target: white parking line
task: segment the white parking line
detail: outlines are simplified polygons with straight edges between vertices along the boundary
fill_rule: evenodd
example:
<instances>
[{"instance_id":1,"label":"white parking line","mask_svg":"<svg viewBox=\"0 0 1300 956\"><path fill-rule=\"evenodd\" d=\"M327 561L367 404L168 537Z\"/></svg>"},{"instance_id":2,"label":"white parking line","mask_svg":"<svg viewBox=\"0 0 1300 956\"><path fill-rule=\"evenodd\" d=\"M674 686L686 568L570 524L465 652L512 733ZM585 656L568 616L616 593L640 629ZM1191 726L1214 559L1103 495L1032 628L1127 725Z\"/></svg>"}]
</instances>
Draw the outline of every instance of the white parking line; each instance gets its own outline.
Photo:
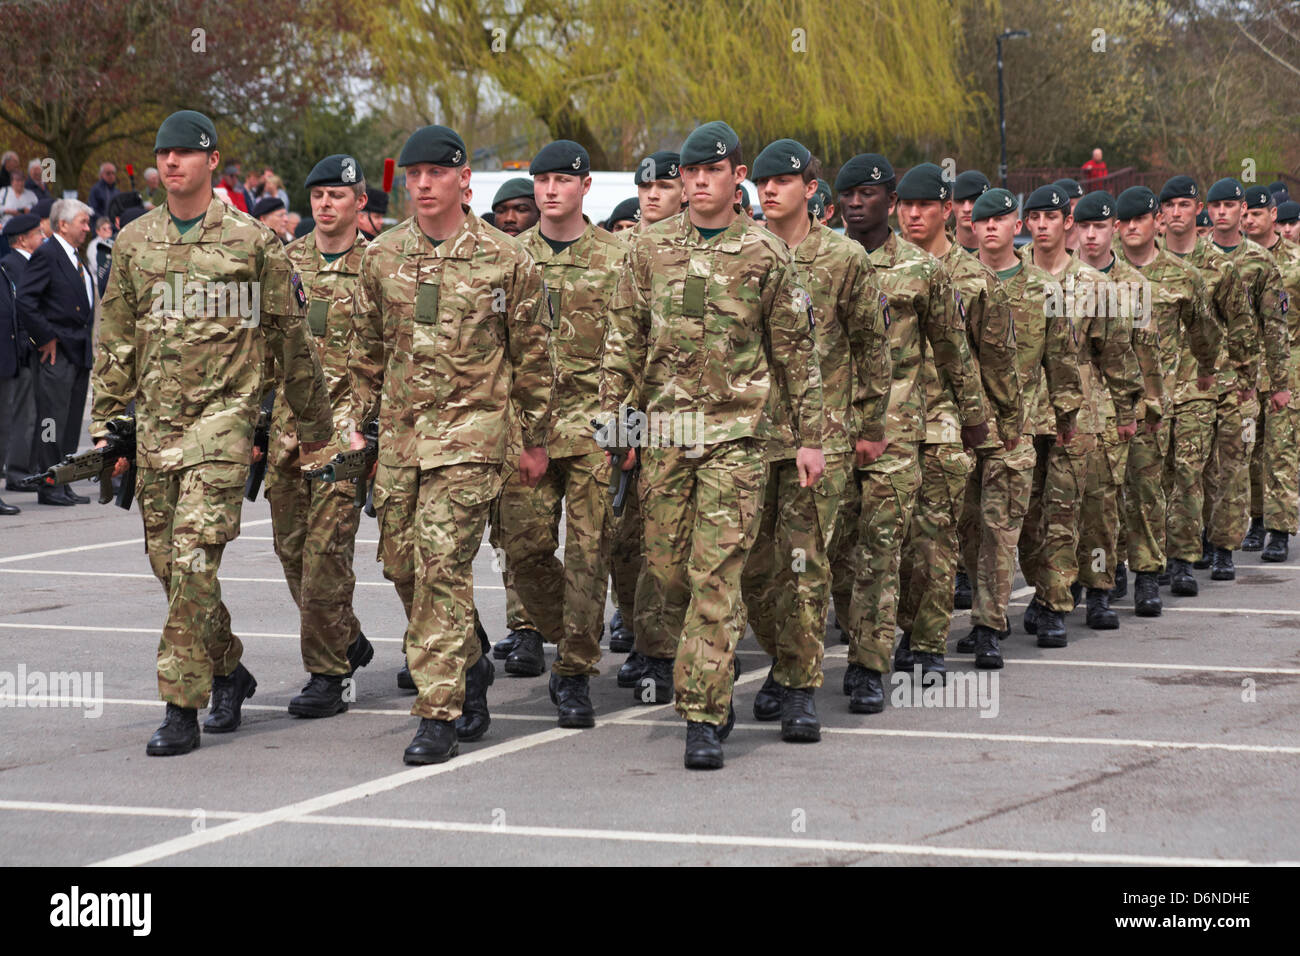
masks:
<instances>
[{"instance_id":1,"label":"white parking line","mask_svg":"<svg viewBox=\"0 0 1300 956\"><path fill-rule=\"evenodd\" d=\"M133 544L143 546L144 542L143 536L136 538L65 548L11 556L0 558L0 564L51 556L90 551ZM254 521L244 522L242 527L250 527L258 525L269 524L272 519L260 519Z\"/></svg>"},{"instance_id":2,"label":"white parking line","mask_svg":"<svg viewBox=\"0 0 1300 956\"><path fill-rule=\"evenodd\" d=\"M158 807L59 803L42 801L0 800L0 810L100 815L194 818L194 810ZM212 810L202 809L205 818L235 820L251 815L246 812Z\"/></svg>"}]
</instances>

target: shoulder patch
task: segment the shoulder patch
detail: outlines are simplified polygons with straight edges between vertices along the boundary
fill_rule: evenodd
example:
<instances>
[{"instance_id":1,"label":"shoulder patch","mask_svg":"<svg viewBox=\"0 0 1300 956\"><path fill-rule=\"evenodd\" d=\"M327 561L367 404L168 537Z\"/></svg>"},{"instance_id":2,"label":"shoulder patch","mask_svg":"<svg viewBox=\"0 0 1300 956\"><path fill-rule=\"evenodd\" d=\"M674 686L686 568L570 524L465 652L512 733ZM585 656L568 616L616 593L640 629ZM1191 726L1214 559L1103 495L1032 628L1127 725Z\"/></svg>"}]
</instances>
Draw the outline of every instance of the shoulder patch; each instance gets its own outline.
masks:
<instances>
[{"instance_id":1,"label":"shoulder patch","mask_svg":"<svg viewBox=\"0 0 1300 956\"><path fill-rule=\"evenodd\" d=\"M298 304L300 309L305 309L307 305L307 296L303 287L299 273L295 272L291 274L291 287L295 298Z\"/></svg>"},{"instance_id":2,"label":"shoulder patch","mask_svg":"<svg viewBox=\"0 0 1300 956\"><path fill-rule=\"evenodd\" d=\"M1281 313L1286 314L1289 310L1289 293L1284 289L1279 292L1279 298Z\"/></svg>"},{"instance_id":3,"label":"shoulder patch","mask_svg":"<svg viewBox=\"0 0 1300 956\"><path fill-rule=\"evenodd\" d=\"M884 326L887 330L891 324L887 294L882 292L880 296L879 301L884 323Z\"/></svg>"},{"instance_id":4,"label":"shoulder patch","mask_svg":"<svg viewBox=\"0 0 1300 956\"><path fill-rule=\"evenodd\" d=\"M964 326L966 322L966 313L960 290L954 286L954 295L957 312Z\"/></svg>"}]
</instances>

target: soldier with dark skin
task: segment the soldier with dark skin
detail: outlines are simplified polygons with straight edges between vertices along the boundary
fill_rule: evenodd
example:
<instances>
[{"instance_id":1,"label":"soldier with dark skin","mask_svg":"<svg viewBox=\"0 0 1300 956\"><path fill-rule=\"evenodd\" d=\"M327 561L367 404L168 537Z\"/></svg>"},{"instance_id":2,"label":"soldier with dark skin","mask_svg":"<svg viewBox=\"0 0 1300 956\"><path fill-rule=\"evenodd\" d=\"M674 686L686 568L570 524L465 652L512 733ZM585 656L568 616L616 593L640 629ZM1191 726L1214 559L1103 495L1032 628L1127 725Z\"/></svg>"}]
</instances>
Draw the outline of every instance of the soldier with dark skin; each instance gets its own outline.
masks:
<instances>
[{"instance_id":1,"label":"soldier with dark skin","mask_svg":"<svg viewBox=\"0 0 1300 956\"><path fill-rule=\"evenodd\" d=\"M540 215L534 193L534 184L530 177L515 177L502 184L494 195L491 207L496 227L515 238L536 224Z\"/></svg>"},{"instance_id":2,"label":"soldier with dark skin","mask_svg":"<svg viewBox=\"0 0 1300 956\"><path fill-rule=\"evenodd\" d=\"M267 350L277 354L283 376L281 388L296 419L301 450L309 456L325 448L333 429L328 390L302 316L306 297L278 238L254 220L213 196L211 177L220 164L216 131L208 117L191 110L171 114L158 129L154 151L168 201L125 226L115 242L113 268L104 298L93 378L92 437L103 446L108 421L135 403L137 492L151 567L168 595L168 618L158 648L158 684L168 712L145 751L158 756L185 754L201 743L196 709L213 702L204 730L225 733L240 727L242 702L253 695L257 683L242 661L242 644L234 634L216 575L226 543L236 537ZM255 316L238 307L240 290L257 294L261 305ZM115 472L125 474L128 462L122 459Z\"/></svg>"}]
</instances>

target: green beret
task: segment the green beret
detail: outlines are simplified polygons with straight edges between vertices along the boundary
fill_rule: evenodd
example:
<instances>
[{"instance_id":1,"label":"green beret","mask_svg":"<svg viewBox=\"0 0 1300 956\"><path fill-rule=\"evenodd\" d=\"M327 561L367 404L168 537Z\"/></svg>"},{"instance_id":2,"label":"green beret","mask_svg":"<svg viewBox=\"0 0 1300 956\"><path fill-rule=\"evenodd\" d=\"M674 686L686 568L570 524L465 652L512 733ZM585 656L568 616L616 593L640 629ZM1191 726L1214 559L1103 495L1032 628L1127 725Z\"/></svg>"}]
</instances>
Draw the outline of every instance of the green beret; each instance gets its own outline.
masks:
<instances>
[{"instance_id":1,"label":"green beret","mask_svg":"<svg viewBox=\"0 0 1300 956\"><path fill-rule=\"evenodd\" d=\"M638 197L632 197L622 201L617 204L607 220L608 225L612 227L617 222L627 220L640 222L641 217Z\"/></svg>"},{"instance_id":2,"label":"green beret","mask_svg":"<svg viewBox=\"0 0 1300 956\"><path fill-rule=\"evenodd\" d=\"M836 192L840 192L863 185L893 185L895 178L894 170L886 158L879 154L865 153L853 157L840 168L834 184Z\"/></svg>"},{"instance_id":3,"label":"green beret","mask_svg":"<svg viewBox=\"0 0 1300 956\"><path fill-rule=\"evenodd\" d=\"M1192 177L1185 175L1178 175L1167 180L1160 192L1158 199L1161 204L1176 198L1184 198L1197 199L1199 191L1196 182Z\"/></svg>"},{"instance_id":4,"label":"green beret","mask_svg":"<svg viewBox=\"0 0 1300 956\"><path fill-rule=\"evenodd\" d=\"M754 182L780 175L801 175L813 159L809 150L799 142L789 138L777 140L765 147L754 160L750 175Z\"/></svg>"},{"instance_id":5,"label":"green beret","mask_svg":"<svg viewBox=\"0 0 1300 956\"><path fill-rule=\"evenodd\" d=\"M726 158L740 149L740 142L737 134L729 125L721 121L712 121L696 128L684 141L680 150L680 166L699 165L714 163Z\"/></svg>"},{"instance_id":6,"label":"green beret","mask_svg":"<svg viewBox=\"0 0 1300 956\"><path fill-rule=\"evenodd\" d=\"M678 153L672 151L662 150L653 153L641 160L634 175L634 183L639 186L657 180L680 179L680 157Z\"/></svg>"},{"instance_id":7,"label":"green beret","mask_svg":"<svg viewBox=\"0 0 1300 956\"><path fill-rule=\"evenodd\" d=\"M1116 210L1116 202L1113 196L1103 190L1099 190L1087 194L1078 202L1073 214L1077 223L1109 220L1114 218Z\"/></svg>"},{"instance_id":8,"label":"green beret","mask_svg":"<svg viewBox=\"0 0 1300 956\"><path fill-rule=\"evenodd\" d=\"M899 199L908 200L933 200L944 201L950 199L952 191L949 183L945 181L940 167L932 163L922 163L909 169L898 182L897 191Z\"/></svg>"},{"instance_id":9,"label":"green beret","mask_svg":"<svg viewBox=\"0 0 1300 956\"><path fill-rule=\"evenodd\" d=\"M823 179L817 178L817 190L813 197L808 200L807 205L810 215L819 220L824 215L832 197L830 185Z\"/></svg>"},{"instance_id":10,"label":"green beret","mask_svg":"<svg viewBox=\"0 0 1300 956\"><path fill-rule=\"evenodd\" d=\"M1064 189L1059 186L1053 184L1036 188L1024 203L1023 208L1024 214L1036 210L1062 210L1069 215L1070 198Z\"/></svg>"},{"instance_id":11,"label":"green beret","mask_svg":"<svg viewBox=\"0 0 1300 956\"><path fill-rule=\"evenodd\" d=\"M249 214L258 219L264 216L286 208L284 202L277 196L264 196L254 204Z\"/></svg>"},{"instance_id":12,"label":"green beret","mask_svg":"<svg viewBox=\"0 0 1300 956\"><path fill-rule=\"evenodd\" d=\"M1288 223L1297 221L1300 217L1300 203L1293 200L1287 200L1278 204L1277 209L1277 223Z\"/></svg>"},{"instance_id":13,"label":"green beret","mask_svg":"<svg viewBox=\"0 0 1300 956\"><path fill-rule=\"evenodd\" d=\"M1010 191L1000 188L990 188L978 197L971 211L971 217L972 223L1007 214L1013 214L1017 212L1017 205L1015 197Z\"/></svg>"},{"instance_id":14,"label":"green beret","mask_svg":"<svg viewBox=\"0 0 1300 956\"><path fill-rule=\"evenodd\" d=\"M1196 216L1196 226L1203 228L1212 228L1212 223L1207 212L1203 210Z\"/></svg>"},{"instance_id":15,"label":"green beret","mask_svg":"<svg viewBox=\"0 0 1300 956\"><path fill-rule=\"evenodd\" d=\"M817 181L818 187L814 198L819 198L823 200L825 205L829 204L832 197L832 191L828 182L818 177Z\"/></svg>"},{"instance_id":16,"label":"green beret","mask_svg":"<svg viewBox=\"0 0 1300 956\"><path fill-rule=\"evenodd\" d=\"M397 162L398 167L406 167L420 163L425 163L454 168L466 165L468 161L467 149L460 135L448 127L437 125L429 125L415 130L403 146Z\"/></svg>"},{"instance_id":17,"label":"green beret","mask_svg":"<svg viewBox=\"0 0 1300 956\"><path fill-rule=\"evenodd\" d=\"M1081 199L1085 194L1083 188L1076 180L1067 177L1057 180L1052 184L1063 189L1070 199Z\"/></svg>"},{"instance_id":18,"label":"green beret","mask_svg":"<svg viewBox=\"0 0 1300 956\"><path fill-rule=\"evenodd\" d=\"M1144 186L1134 186L1123 191L1116 200L1116 218L1122 221L1132 220L1147 213L1155 213L1158 206L1155 194L1148 188Z\"/></svg>"},{"instance_id":19,"label":"green beret","mask_svg":"<svg viewBox=\"0 0 1300 956\"><path fill-rule=\"evenodd\" d=\"M590 159L587 150L579 144L570 140L558 140L548 144L539 151L530 164L528 174L535 176L546 173L559 173L578 176L584 176L590 172Z\"/></svg>"},{"instance_id":20,"label":"green beret","mask_svg":"<svg viewBox=\"0 0 1300 956\"><path fill-rule=\"evenodd\" d=\"M33 213L21 213L11 217L0 232L6 238L23 235L40 227L40 217Z\"/></svg>"},{"instance_id":21,"label":"green beret","mask_svg":"<svg viewBox=\"0 0 1300 956\"><path fill-rule=\"evenodd\" d=\"M386 214L388 210L389 198L388 194L378 187L370 185L366 188L367 200L365 207L365 211L382 216Z\"/></svg>"},{"instance_id":22,"label":"green beret","mask_svg":"<svg viewBox=\"0 0 1300 956\"><path fill-rule=\"evenodd\" d=\"M959 201L976 198L981 195L991 187L991 183L983 173L977 170L967 170L958 175L953 185L953 197L955 201Z\"/></svg>"},{"instance_id":23,"label":"green beret","mask_svg":"<svg viewBox=\"0 0 1300 956\"><path fill-rule=\"evenodd\" d=\"M1245 191L1241 183L1234 178L1228 177L1217 181L1211 186L1206 198L1207 202L1240 200L1244 198Z\"/></svg>"},{"instance_id":24,"label":"green beret","mask_svg":"<svg viewBox=\"0 0 1300 956\"><path fill-rule=\"evenodd\" d=\"M346 154L334 154L324 158L313 167L303 184L309 189L314 186L350 186L363 182L365 178L359 163L354 157Z\"/></svg>"},{"instance_id":25,"label":"green beret","mask_svg":"<svg viewBox=\"0 0 1300 956\"><path fill-rule=\"evenodd\" d=\"M155 152L170 149L193 149L211 152L217 148L217 136L215 127L210 119L201 113L190 110L182 110L173 113L165 119L158 129L155 142Z\"/></svg>"},{"instance_id":26,"label":"green beret","mask_svg":"<svg viewBox=\"0 0 1300 956\"><path fill-rule=\"evenodd\" d=\"M524 198L535 199L534 185L531 179L526 177L516 177L508 180L499 187L492 200L491 205L492 209L505 202L516 199Z\"/></svg>"},{"instance_id":27,"label":"green beret","mask_svg":"<svg viewBox=\"0 0 1300 956\"><path fill-rule=\"evenodd\" d=\"M1246 205L1248 209L1263 208L1271 208L1274 204L1272 194L1266 187L1257 185L1249 187L1246 191L1245 196Z\"/></svg>"}]
</instances>

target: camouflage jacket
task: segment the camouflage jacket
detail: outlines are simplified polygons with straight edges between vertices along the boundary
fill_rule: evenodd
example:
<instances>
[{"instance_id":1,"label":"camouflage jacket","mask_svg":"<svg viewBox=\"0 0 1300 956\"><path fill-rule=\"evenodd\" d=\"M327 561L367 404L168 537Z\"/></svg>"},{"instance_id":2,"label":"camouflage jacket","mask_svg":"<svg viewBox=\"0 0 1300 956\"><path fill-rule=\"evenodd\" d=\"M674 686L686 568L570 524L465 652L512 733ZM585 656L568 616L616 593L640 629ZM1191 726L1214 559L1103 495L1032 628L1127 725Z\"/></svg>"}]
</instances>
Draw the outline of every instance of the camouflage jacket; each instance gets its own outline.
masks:
<instances>
[{"instance_id":1,"label":"camouflage jacket","mask_svg":"<svg viewBox=\"0 0 1300 956\"><path fill-rule=\"evenodd\" d=\"M601 376L602 408L608 418L624 403L651 416L650 444L667 444L672 431L695 438L690 444L710 445L770 433L768 418L769 391L775 386L788 401L796 441L802 447L821 448L823 429L823 399L814 329L815 313L797 279L789 252L779 239L741 214L721 233L706 241L683 212L631 236L631 267L621 280L612 311Z\"/></svg>"},{"instance_id":2,"label":"camouflage jacket","mask_svg":"<svg viewBox=\"0 0 1300 956\"><path fill-rule=\"evenodd\" d=\"M551 403L551 429L547 452L552 458L586 454L593 452L591 420L600 412L599 380L610 309L619 279L628 267L628 244L589 223L581 238L556 254L535 225L517 238L540 267L546 283L553 326L550 338L550 354L554 375Z\"/></svg>"},{"instance_id":3,"label":"camouflage jacket","mask_svg":"<svg viewBox=\"0 0 1300 956\"><path fill-rule=\"evenodd\" d=\"M115 242L112 269L104 297L93 377L92 437L103 437L106 422L136 400L137 463L148 469L175 471L205 461L249 462L268 346L278 359L285 378L279 385L300 423L303 441L327 441L332 429L327 387L303 318L305 295L279 240L264 226L214 196L203 219L181 236L164 203L123 228Z\"/></svg>"},{"instance_id":4,"label":"camouflage jacket","mask_svg":"<svg viewBox=\"0 0 1300 956\"><path fill-rule=\"evenodd\" d=\"M893 368L893 378L885 431L890 442L921 442L926 436L926 394L920 386L927 344L937 370L939 384L951 391L961 425L976 425L988 420L979 373L971 353L961 308L947 272L937 259L891 232L884 244L868 254L874 266L889 329Z\"/></svg>"},{"instance_id":5,"label":"camouflage jacket","mask_svg":"<svg viewBox=\"0 0 1300 956\"><path fill-rule=\"evenodd\" d=\"M286 245L285 251L301 279L308 301L306 321L312 341L322 366L333 412L337 450L347 449L352 430L360 427L352 418L351 383L348 365L353 328L352 318L353 300L360 263L367 240L358 232L355 244L340 257L328 264L318 248L314 231ZM269 463L287 469L298 463L298 444L295 419L282 394L276 393L270 433ZM268 383L276 380L278 364L273 354L268 357Z\"/></svg>"},{"instance_id":6,"label":"camouflage jacket","mask_svg":"<svg viewBox=\"0 0 1300 956\"><path fill-rule=\"evenodd\" d=\"M826 455L852 452L858 439L882 441L891 379L889 348L874 270L861 245L840 235L821 223L814 223L807 237L792 250L798 282L811 298L822 381L824 425L822 448ZM780 460L794 457L796 448L787 410L790 404L778 387L771 391L772 438L767 442L767 460Z\"/></svg>"},{"instance_id":7,"label":"camouflage jacket","mask_svg":"<svg viewBox=\"0 0 1300 956\"><path fill-rule=\"evenodd\" d=\"M1234 254L1238 259L1248 297L1259 323L1259 331L1263 341L1263 368L1255 381L1270 392L1291 389L1295 372L1293 355L1296 339L1292 309L1293 297L1300 292L1300 265L1297 261L1297 248L1281 241L1280 237L1270 250L1245 237ZM1264 256L1277 269L1276 276L1265 264ZM1246 264L1246 256L1255 263L1253 267Z\"/></svg>"},{"instance_id":8,"label":"camouflage jacket","mask_svg":"<svg viewBox=\"0 0 1300 956\"><path fill-rule=\"evenodd\" d=\"M1018 434L1023 414L1021 390L1016 367L1016 344L1010 306L1006 293L994 274L973 255L954 242L941 260L952 285L959 315L964 323L973 361L983 387L987 407L995 417L990 423L990 440L980 447L995 447L997 433ZM956 400L951 387L941 387L932 352L927 345L922 377L927 409L926 443L959 443L961 439Z\"/></svg>"},{"instance_id":9,"label":"camouflage jacket","mask_svg":"<svg viewBox=\"0 0 1300 956\"><path fill-rule=\"evenodd\" d=\"M1198 269L1205 283L1211 311L1224 333L1217 362L1218 372L1216 385L1210 390L1200 390L1194 377L1178 381L1173 399L1174 405L1193 400L1217 399L1220 393L1240 388L1257 380L1259 367L1259 343L1257 322L1235 259L1206 237L1198 237L1192 251L1179 258Z\"/></svg>"},{"instance_id":10,"label":"camouflage jacket","mask_svg":"<svg viewBox=\"0 0 1300 956\"><path fill-rule=\"evenodd\" d=\"M1129 317L1123 321L1125 325L1131 327L1131 344L1140 372L1142 388L1134 403L1134 420L1140 413L1146 420L1148 409L1154 410L1153 422L1159 421L1159 412L1164 403L1164 381L1158 332L1147 307L1149 303L1146 293L1142 291L1146 283L1141 274L1119 254L1115 255L1110 265L1101 271L1114 286L1126 289ZM1113 404L1109 414L1114 415Z\"/></svg>"},{"instance_id":11,"label":"camouflage jacket","mask_svg":"<svg viewBox=\"0 0 1300 956\"><path fill-rule=\"evenodd\" d=\"M1022 261L1019 271L1008 278L1000 280L1007 294L1015 327L1018 371L1025 415L1021 430L1024 435L1053 434L1074 427L1078 411L1084 402L1079 365L1079 350L1067 315L1049 316L1048 298L1053 278L1030 261ZM1011 437L999 435L1003 441Z\"/></svg>"},{"instance_id":12,"label":"camouflage jacket","mask_svg":"<svg viewBox=\"0 0 1300 956\"><path fill-rule=\"evenodd\" d=\"M1300 300L1300 246L1280 237L1268 250L1278 265L1287 295L1286 311L1290 341L1290 388L1292 392L1292 408L1300 407L1300 312L1296 309Z\"/></svg>"},{"instance_id":13,"label":"camouflage jacket","mask_svg":"<svg viewBox=\"0 0 1300 956\"><path fill-rule=\"evenodd\" d=\"M1136 269L1150 284L1149 298L1152 318L1160 341L1165 382L1163 416L1171 415L1173 406L1188 400L1184 395L1196 394L1185 389L1179 395L1177 386L1180 381L1214 374L1224 332L1210 310L1208 290L1197 269L1166 250L1158 247L1156 257L1149 263ZM1156 421L1154 410L1147 406L1146 421ZM1217 390L1202 395L1208 398L1217 397Z\"/></svg>"},{"instance_id":14,"label":"camouflage jacket","mask_svg":"<svg viewBox=\"0 0 1300 956\"><path fill-rule=\"evenodd\" d=\"M551 319L540 270L518 240L486 225L466 207L466 218L456 233L434 247L413 217L374 238L363 253L354 303L354 335L350 356L355 421L363 421L378 411L380 428L380 462L388 466L431 468L466 462L504 463L511 417L517 415L524 447L545 447L549 438L552 373L548 348Z\"/></svg>"}]
</instances>

